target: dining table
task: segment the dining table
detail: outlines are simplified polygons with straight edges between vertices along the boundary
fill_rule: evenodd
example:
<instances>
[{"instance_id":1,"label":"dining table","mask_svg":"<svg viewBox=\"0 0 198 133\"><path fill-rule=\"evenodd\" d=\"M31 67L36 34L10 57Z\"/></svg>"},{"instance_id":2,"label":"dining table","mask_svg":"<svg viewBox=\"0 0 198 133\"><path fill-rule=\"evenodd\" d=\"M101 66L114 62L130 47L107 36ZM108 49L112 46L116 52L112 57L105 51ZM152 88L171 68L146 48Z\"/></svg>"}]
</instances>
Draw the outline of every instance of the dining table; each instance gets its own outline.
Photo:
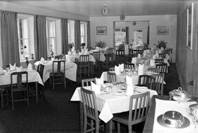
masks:
<instances>
[{"instance_id":1,"label":"dining table","mask_svg":"<svg viewBox=\"0 0 198 133\"><path fill-rule=\"evenodd\" d=\"M77 74L76 75L77 71L77 66L74 62L68 61L66 61L65 64L65 76L66 78L76 82ZM44 84L50 77L50 73L52 72L52 66L53 60L48 60L43 62L39 61L35 62L34 65L35 63L35 68L37 68L37 67L40 63L44 65L43 76L43 80ZM63 68L64 67L60 68L63 69Z\"/></svg>"},{"instance_id":2,"label":"dining table","mask_svg":"<svg viewBox=\"0 0 198 133\"><path fill-rule=\"evenodd\" d=\"M196 124L193 120L193 116L191 116L189 106L193 104L197 103L197 100L192 100L184 102L181 102L170 100L169 96L165 95L156 95L152 97L152 100L149 112L148 113L146 121L144 126L143 133L197 133L198 131L198 124ZM158 119L159 119L158 117L168 111L175 111L179 112L185 117L189 120L190 124L186 127L180 128L169 127L159 123Z\"/></svg>"},{"instance_id":3,"label":"dining table","mask_svg":"<svg viewBox=\"0 0 198 133\"><path fill-rule=\"evenodd\" d=\"M38 83L44 86L44 84L39 74L36 70L30 70L24 69L20 71L27 71L28 73L28 83L30 83L35 82L36 96L36 103L38 103ZM3 87L8 85L8 87L11 83L11 73L15 72L19 72L15 70L11 71L8 71L4 70L4 74L0 75L0 87ZM26 79L25 74L22 78L22 80L24 83ZM14 77L13 82L14 83L18 82L17 81L16 77Z\"/></svg>"},{"instance_id":4,"label":"dining table","mask_svg":"<svg viewBox=\"0 0 198 133\"><path fill-rule=\"evenodd\" d=\"M126 87L121 88L119 85L120 84L116 84L106 83L105 85L106 87L110 87L109 91L105 91L105 86L102 90L102 87L101 90L100 94L96 94L96 102L99 113L99 118L107 124L107 132L111 133L112 131L112 119L114 114L116 113L120 113L129 111L129 109L130 95L126 95ZM142 87L136 86L135 87L134 91L132 95L137 95L146 92L150 92L150 98L151 98L155 95L157 95L157 93L155 90L151 90L146 87ZM80 94L81 87L77 87L75 91L70 100L71 101L82 101L81 98L81 92ZM81 130L82 132L83 122L83 114L82 103L80 103L80 118ZM83 88L87 89L92 90L92 87L90 86L88 86Z\"/></svg>"}]
</instances>

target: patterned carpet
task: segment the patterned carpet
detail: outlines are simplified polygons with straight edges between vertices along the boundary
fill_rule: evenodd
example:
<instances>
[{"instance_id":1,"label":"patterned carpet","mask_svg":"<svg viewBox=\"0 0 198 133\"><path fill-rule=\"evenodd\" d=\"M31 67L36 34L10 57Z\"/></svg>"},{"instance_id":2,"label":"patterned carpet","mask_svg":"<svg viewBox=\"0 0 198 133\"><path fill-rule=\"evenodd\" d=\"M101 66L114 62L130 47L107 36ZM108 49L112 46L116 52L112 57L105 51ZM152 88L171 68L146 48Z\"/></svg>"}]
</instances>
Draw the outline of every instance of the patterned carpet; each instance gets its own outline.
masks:
<instances>
[{"instance_id":1,"label":"patterned carpet","mask_svg":"<svg viewBox=\"0 0 198 133\"><path fill-rule=\"evenodd\" d=\"M36 104L34 96L30 97L30 104L29 109L25 102L19 102L15 104L15 109L13 112L10 105L5 106L3 109L0 109L0 133L78 133L80 124L79 119L79 106L78 102L71 102L70 100L72 95L74 91L77 86L81 86L81 79L83 78L100 77L102 71L108 70L108 68L117 64L122 63L125 58L123 57L116 57L116 61L114 65L103 65L103 69L95 71L95 74L89 77L85 76L81 78L78 77L76 83L72 82L68 82L65 90L62 85L54 87L56 88L54 91L48 82L45 84L44 93L44 97L39 97L39 102L40 103ZM169 68L169 72L165 78L166 86L165 84L164 94L168 95L168 93L170 90L178 88L180 86L178 78L175 64L171 64ZM141 131L142 128L137 131ZM121 127L124 128L126 127Z\"/></svg>"}]
</instances>

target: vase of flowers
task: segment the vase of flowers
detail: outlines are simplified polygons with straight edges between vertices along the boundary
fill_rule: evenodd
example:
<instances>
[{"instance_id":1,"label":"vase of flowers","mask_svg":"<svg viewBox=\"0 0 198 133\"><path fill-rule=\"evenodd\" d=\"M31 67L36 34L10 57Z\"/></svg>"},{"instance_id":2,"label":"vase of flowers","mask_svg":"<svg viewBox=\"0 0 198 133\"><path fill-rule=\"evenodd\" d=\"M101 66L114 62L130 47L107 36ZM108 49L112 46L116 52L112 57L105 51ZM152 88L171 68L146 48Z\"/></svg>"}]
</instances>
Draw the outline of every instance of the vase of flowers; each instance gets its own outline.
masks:
<instances>
[{"instance_id":1,"label":"vase of flowers","mask_svg":"<svg viewBox=\"0 0 198 133\"><path fill-rule=\"evenodd\" d=\"M166 49L167 48L166 44L168 43L163 40L162 41L158 41L158 44L154 44L158 49L162 49L160 48Z\"/></svg>"},{"instance_id":2,"label":"vase of flowers","mask_svg":"<svg viewBox=\"0 0 198 133\"><path fill-rule=\"evenodd\" d=\"M96 43L95 47L104 48L106 47L106 43L103 41L97 41L99 42L94 42Z\"/></svg>"}]
</instances>

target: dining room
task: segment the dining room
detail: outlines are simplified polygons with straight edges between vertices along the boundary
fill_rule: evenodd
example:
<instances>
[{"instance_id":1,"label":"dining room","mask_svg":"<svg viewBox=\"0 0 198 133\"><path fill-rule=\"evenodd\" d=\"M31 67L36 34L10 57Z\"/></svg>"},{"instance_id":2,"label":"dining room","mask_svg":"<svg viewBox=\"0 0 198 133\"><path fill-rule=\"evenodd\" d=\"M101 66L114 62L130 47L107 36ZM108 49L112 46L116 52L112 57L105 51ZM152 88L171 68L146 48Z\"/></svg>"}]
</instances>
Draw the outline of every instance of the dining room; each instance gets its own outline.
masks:
<instances>
[{"instance_id":1,"label":"dining room","mask_svg":"<svg viewBox=\"0 0 198 133\"><path fill-rule=\"evenodd\" d=\"M0 67L1 115L0 128L2 132L85 132L85 125L90 121L86 121L85 106L86 93L94 94L99 120L105 125L102 130L106 127L105 132L131 132L132 129L137 132L150 132L167 131L171 132L172 128L176 133L182 130L175 127L164 126L165 122L161 122L157 116L167 112L173 115L180 112L187 122L178 127L188 131L197 132L196 126L197 120L192 118L193 113L189 116L189 105L197 103L198 92L197 88L198 74L197 41L198 11L198 4L196 0L175 0L171 1L161 0L148 1L144 0L136 1L120 0L113 2L110 0L99 1L79 0L64 1L58 0L53 1L37 0L34 1L30 0L25 1L21 0L5 0L0 3L0 22L1 26L0 49ZM131 127L119 119L123 119L122 113L128 113L133 112L137 109L140 112L146 110L142 115L146 115L142 123ZM21 86L25 81L26 76L28 92L23 100L27 102L16 102L13 99L12 83ZM137 103L137 108L131 102L138 96L144 96L145 105L141 105L142 102ZM187 94L187 98L183 100L174 97L174 90ZM180 107L182 105L186 107L186 111L182 111L174 106ZM82 84L87 80L91 81L87 87ZM168 104L164 110L160 109L162 104ZM60 81L61 85L55 84L56 78ZM140 80L149 77L148 81ZM11 78L16 73L18 77ZM92 124L91 128L97 125L98 124ZM170 108L167 106L170 101ZM172 109L177 111L169 112Z\"/></svg>"}]
</instances>

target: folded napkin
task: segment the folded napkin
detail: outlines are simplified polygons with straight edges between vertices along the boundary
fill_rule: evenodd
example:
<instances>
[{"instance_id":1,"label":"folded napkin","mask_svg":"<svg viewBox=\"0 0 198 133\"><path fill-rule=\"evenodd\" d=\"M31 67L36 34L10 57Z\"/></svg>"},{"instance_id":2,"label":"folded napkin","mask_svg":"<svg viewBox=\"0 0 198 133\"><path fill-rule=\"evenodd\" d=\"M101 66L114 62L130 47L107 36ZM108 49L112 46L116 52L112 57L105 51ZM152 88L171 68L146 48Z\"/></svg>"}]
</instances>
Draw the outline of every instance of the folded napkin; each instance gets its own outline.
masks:
<instances>
[{"instance_id":1,"label":"folded napkin","mask_svg":"<svg viewBox=\"0 0 198 133\"><path fill-rule=\"evenodd\" d=\"M144 64L139 64L138 69L138 75L143 75L144 73Z\"/></svg>"},{"instance_id":2,"label":"folded napkin","mask_svg":"<svg viewBox=\"0 0 198 133\"><path fill-rule=\"evenodd\" d=\"M29 63L27 67L27 70L33 70L33 67L31 63Z\"/></svg>"},{"instance_id":3,"label":"folded napkin","mask_svg":"<svg viewBox=\"0 0 198 133\"><path fill-rule=\"evenodd\" d=\"M42 57L41 56L40 63L44 64L45 63L45 59Z\"/></svg>"},{"instance_id":4,"label":"folded napkin","mask_svg":"<svg viewBox=\"0 0 198 133\"><path fill-rule=\"evenodd\" d=\"M155 65L155 60L154 59L150 59L150 66L155 66L156 64Z\"/></svg>"},{"instance_id":5,"label":"folded napkin","mask_svg":"<svg viewBox=\"0 0 198 133\"><path fill-rule=\"evenodd\" d=\"M18 67L16 67L16 71L18 72L22 71L22 66Z\"/></svg>"},{"instance_id":6,"label":"folded napkin","mask_svg":"<svg viewBox=\"0 0 198 133\"><path fill-rule=\"evenodd\" d=\"M72 55L72 52L70 51L68 51L68 55Z\"/></svg>"},{"instance_id":7,"label":"folded napkin","mask_svg":"<svg viewBox=\"0 0 198 133\"><path fill-rule=\"evenodd\" d=\"M93 92L94 90L95 94L100 94L101 90L101 85L97 85L92 82L91 83L91 88Z\"/></svg>"},{"instance_id":8,"label":"folded napkin","mask_svg":"<svg viewBox=\"0 0 198 133\"><path fill-rule=\"evenodd\" d=\"M120 74L121 73L120 68L119 66L115 66L115 72L116 74Z\"/></svg>"},{"instance_id":9,"label":"folded napkin","mask_svg":"<svg viewBox=\"0 0 198 133\"><path fill-rule=\"evenodd\" d=\"M95 78L96 84L97 85L103 85L104 83L104 82L103 78Z\"/></svg>"},{"instance_id":10,"label":"folded napkin","mask_svg":"<svg viewBox=\"0 0 198 133\"><path fill-rule=\"evenodd\" d=\"M124 64L122 63L123 64L119 64L120 72L123 72L124 70Z\"/></svg>"},{"instance_id":11,"label":"folded napkin","mask_svg":"<svg viewBox=\"0 0 198 133\"><path fill-rule=\"evenodd\" d=\"M0 75L3 75L4 74L3 69L0 65Z\"/></svg>"},{"instance_id":12,"label":"folded napkin","mask_svg":"<svg viewBox=\"0 0 198 133\"><path fill-rule=\"evenodd\" d=\"M126 95L130 96L133 95L134 91L134 87L133 80L131 76L126 76L126 83L127 87L126 91Z\"/></svg>"},{"instance_id":13,"label":"folded napkin","mask_svg":"<svg viewBox=\"0 0 198 133\"><path fill-rule=\"evenodd\" d=\"M12 71L16 70L16 62L13 66L10 64L9 63L10 69Z\"/></svg>"},{"instance_id":14,"label":"folded napkin","mask_svg":"<svg viewBox=\"0 0 198 133\"><path fill-rule=\"evenodd\" d=\"M141 58L141 54L138 54L138 58Z\"/></svg>"},{"instance_id":15,"label":"folded napkin","mask_svg":"<svg viewBox=\"0 0 198 133\"><path fill-rule=\"evenodd\" d=\"M133 57L131 63L136 64L137 60L137 58L135 57Z\"/></svg>"}]
</instances>

